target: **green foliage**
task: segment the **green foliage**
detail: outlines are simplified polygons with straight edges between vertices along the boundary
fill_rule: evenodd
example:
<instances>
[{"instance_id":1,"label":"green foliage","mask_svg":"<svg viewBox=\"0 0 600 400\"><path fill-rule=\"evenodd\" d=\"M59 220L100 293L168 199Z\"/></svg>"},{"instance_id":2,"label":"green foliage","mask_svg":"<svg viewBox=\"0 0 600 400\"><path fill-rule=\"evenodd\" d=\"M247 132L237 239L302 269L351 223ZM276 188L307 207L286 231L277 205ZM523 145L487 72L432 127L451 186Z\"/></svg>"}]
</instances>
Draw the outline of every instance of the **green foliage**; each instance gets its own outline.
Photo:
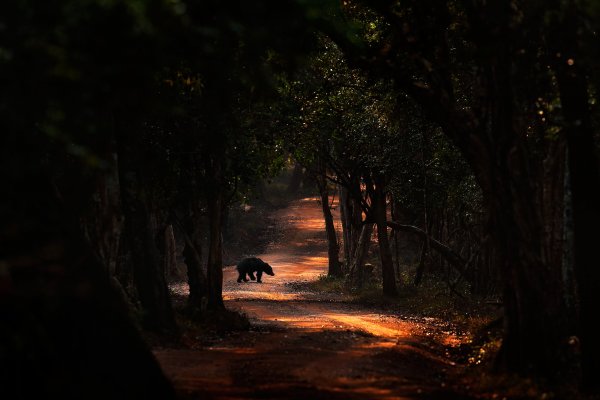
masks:
<instances>
[{"instance_id":1,"label":"green foliage","mask_svg":"<svg viewBox=\"0 0 600 400\"><path fill-rule=\"evenodd\" d=\"M279 125L285 136L286 143L296 158L306 165L314 165L318 160L325 161L330 169L338 175L351 170L386 169L388 163L392 158L396 133L393 129L393 122L389 120L389 109L393 103L386 95L384 83L370 85L365 76L349 68L336 46L325 38L321 38L319 50L313 53L306 66L299 74L289 80L282 80L280 87L281 102L279 108Z\"/></svg>"},{"instance_id":2,"label":"green foliage","mask_svg":"<svg viewBox=\"0 0 600 400\"><path fill-rule=\"evenodd\" d=\"M345 280L340 277L330 276L323 274L318 277L316 281L310 283L310 288L318 292L331 293L338 293L336 294L344 293L346 290Z\"/></svg>"}]
</instances>

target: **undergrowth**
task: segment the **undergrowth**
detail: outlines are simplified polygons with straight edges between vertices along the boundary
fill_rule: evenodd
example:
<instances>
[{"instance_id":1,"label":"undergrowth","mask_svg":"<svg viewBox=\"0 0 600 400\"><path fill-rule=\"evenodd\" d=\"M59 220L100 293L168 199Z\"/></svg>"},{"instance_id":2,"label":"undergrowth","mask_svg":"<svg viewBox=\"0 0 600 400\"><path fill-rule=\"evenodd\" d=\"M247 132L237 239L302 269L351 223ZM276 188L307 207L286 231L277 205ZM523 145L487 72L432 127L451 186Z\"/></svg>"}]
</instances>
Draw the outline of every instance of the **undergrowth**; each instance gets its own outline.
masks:
<instances>
[{"instance_id":1,"label":"undergrowth","mask_svg":"<svg viewBox=\"0 0 600 400\"><path fill-rule=\"evenodd\" d=\"M542 381L528 377L505 373L496 369L495 359L502 342L502 312L501 305L495 297L485 297L473 295L466 289L449 288L447 284L433 276L423 281L420 286L399 282L398 290L399 294L395 297L383 296L381 282L372 280L366 283L360 288L348 286L344 278L338 278L322 275L315 281L305 283L305 290L326 293L339 293L349 296L351 302L380 308L394 312L403 317L425 318L429 321L444 321L450 325L439 324L444 330L453 325L455 332L461 332L462 338L460 345L439 347L450 359L464 366L454 379L457 391L474 398L506 400L523 399L548 399L597 400L599 397L587 397L577 393L577 389L561 383Z\"/></svg>"},{"instance_id":2,"label":"undergrowth","mask_svg":"<svg viewBox=\"0 0 600 400\"><path fill-rule=\"evenodd\" d=\"M361 288L349 286L344 278L330 277L322 274L317 280L305 283L305 289L310 291L326 293L340 293L350 296L351 301L355 303L387 308L405 314L411 314L426 317L440 318L458 325L467 330L474 331L487 325L499 317L501 311L496 302L480 296L476 296L466 293L458 294L454 291L449 289L445 283L430 279L426 280L418 287L411 284L398 283L398 296L392 297L383 295L381 283L374 280L368 280Z\"/></svg>"}]
</instances>

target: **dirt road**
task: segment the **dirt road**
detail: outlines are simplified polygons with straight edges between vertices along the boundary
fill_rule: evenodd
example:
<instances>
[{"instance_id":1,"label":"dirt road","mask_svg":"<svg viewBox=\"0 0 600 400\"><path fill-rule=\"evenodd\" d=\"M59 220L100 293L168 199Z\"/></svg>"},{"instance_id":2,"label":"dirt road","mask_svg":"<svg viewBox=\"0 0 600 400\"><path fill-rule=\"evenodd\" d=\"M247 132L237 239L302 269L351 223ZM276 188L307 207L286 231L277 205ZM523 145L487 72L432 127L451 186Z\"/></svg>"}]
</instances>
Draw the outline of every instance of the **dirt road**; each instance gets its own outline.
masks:
<instances>
[{"instance_id":1,"label":"dirt road","mask_svg":"<svg viewBox=\"0 0 600 400\"><path fill-rule=\"evenodd\" d=\"M155 350L156 355L166 373L173 381L179 393L185 398L224 399L464 399L449 388L447 379L462 368L441 355L442 345L451 346L461 340L450 331L442 331L435 321L404 316L376 309L349 303L343 295L299 291L291 282L313 280L326 273L327 259L324 226L316 199L301 199L275 213L272 218L283 226L281 238L269 246L265 254L257 255L273 266L276 276L263 276L263 283L250 282L238 284L234 266L225 269L224 296L228 308L240 310L250 316L253 326L252 331L217 337L197 349L167 349Z\"/></svg>"}]
</instances>

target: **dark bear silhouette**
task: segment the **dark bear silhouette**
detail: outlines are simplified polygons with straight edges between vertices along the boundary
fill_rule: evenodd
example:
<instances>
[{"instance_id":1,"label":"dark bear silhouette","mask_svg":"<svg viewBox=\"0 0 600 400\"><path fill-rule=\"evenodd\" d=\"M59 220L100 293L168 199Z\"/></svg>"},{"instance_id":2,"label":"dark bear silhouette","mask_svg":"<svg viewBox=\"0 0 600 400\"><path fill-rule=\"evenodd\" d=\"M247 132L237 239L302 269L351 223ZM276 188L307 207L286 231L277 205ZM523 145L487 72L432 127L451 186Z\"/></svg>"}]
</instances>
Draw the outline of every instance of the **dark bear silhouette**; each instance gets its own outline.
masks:
<instances>
[{"instance_id":1,"label":"dark bear silhouette","mask_svg":"<svg viewBox=\"0 0 600 400\"><path fill-rule=\"evenodd\" d=\"M255 280L259 283L262 283L261 279L263 273L273 276L275 275L270 265L259 258L253 257L243 259L237 264L237 268L239 275L237 281L238 283L242 281L248 282L246 275L248 275L251 280ZM256 271L256 277L253 275Z\"/></svg>"}]
</instances>

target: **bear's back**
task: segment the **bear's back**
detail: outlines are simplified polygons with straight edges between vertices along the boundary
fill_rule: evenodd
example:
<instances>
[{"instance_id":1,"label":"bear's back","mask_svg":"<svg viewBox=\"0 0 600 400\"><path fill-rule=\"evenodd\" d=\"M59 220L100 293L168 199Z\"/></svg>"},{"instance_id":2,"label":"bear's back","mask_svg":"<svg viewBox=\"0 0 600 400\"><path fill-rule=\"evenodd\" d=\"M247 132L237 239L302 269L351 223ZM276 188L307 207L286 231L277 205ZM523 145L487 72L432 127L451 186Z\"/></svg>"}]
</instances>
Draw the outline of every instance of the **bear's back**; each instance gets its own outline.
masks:
<instances>
[{"instance_id":1,"label":"bear's back","mask_svg":"<svg viewBox=\"0 0 600 400\"><path fill-rule=\"evenodd\" d=\"M237 265L237 267L238 271L243 270L247 271L252 270L257 270L257 269L262 267L265 263L259 258L255 257L249 257L240 261Z\"/></svg>"}]
</instances>

